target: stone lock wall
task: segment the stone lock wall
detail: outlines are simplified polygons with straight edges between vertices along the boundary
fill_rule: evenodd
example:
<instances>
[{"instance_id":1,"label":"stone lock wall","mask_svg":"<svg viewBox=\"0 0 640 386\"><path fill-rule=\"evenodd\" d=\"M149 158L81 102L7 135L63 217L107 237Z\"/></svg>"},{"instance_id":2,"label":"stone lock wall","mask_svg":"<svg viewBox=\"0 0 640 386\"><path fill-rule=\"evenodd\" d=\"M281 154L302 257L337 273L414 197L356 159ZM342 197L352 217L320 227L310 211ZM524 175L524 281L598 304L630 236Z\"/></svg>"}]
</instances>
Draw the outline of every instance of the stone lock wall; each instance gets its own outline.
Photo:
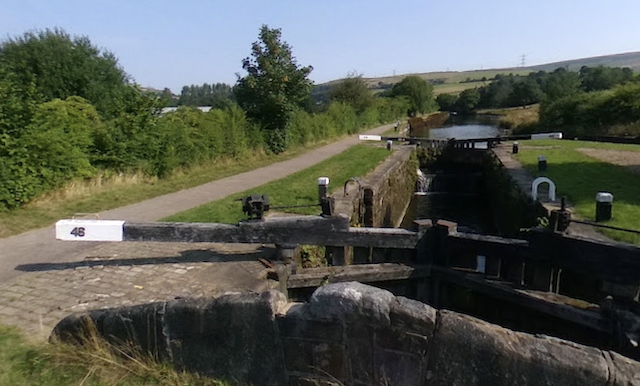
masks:
<instances>
[{"instance_id":1,"label":"stone lock wall","mask_svg":"<svg viewBox=\"0 0 640 386\"><path fill-rule=\"evenodd\" d=\"M617 354L553 338L516 332L455 312L438 310L417 301L395 296L387 291L353 282L326 285L316 290L309 303L288 303L281 293L272 291L261 294L233 293L216 299L178 300L126 308L93 311L69 316L54 329L54 337L67 341L77 341L89 321L95 324L98 332L112 341L133 340L145 351L182 369L231 380L242 384L265 385L588 385L640 385L640 364Z\"/></svg>"},{"instance_id":2,"label":"stone lock wall","mask_svg":"<svg viewBox=\"0 0 640 386\"><path fill-rule=\"evenodd\" d=\"M392 155L374 170L357 181L351 181L346 184L346 189L335 192L332 196L335 203L334 212L348 214L352 226L377 227L397 227L401 223L414 192L417 175L418 163L414 155L414 146L404 145L394 150Z\"/></svg>"}]
</instances>

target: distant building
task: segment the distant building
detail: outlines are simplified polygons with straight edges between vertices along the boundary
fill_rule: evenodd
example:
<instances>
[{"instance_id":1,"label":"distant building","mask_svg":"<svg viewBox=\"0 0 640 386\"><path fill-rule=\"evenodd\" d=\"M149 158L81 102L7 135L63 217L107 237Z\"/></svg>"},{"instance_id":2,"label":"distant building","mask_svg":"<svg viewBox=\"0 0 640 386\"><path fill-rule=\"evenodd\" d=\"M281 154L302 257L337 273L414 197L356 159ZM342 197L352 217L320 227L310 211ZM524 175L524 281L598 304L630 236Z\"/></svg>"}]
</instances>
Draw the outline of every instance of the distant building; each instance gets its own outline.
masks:
<instances>
[{"instance_id":1,"label":"distant building","mask_svg":"<svg viewBox=\"0 0 640 386\"><path fill-rule=\"evenodd\" d=\"M163 115L177 111L178 108L176 107L166 107L161 109L160 114Z\"/></svg>"},{"instance_id":2,"label":"distant building","mask_svg":"<svg viewBox=\"0 0 640 386\"><path fill-rule=\"evenodd\" d=\"M160 114L163 115L177 111L178 107L164 107L166 108L162 108ZM203 112L209 112L212 108L212 106L198 106L197 109Z\"/></svg>"}]
</instances>

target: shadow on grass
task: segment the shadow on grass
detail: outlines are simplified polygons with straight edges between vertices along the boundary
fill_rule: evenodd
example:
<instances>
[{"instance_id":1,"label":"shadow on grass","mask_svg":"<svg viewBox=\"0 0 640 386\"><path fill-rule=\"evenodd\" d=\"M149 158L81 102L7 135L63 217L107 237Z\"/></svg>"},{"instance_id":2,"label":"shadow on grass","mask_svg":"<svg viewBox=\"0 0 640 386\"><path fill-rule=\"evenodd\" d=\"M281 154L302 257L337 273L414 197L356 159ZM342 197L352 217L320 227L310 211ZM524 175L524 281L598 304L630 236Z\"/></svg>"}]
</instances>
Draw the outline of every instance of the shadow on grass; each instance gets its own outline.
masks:
<instances>
[{"instance_id":1,"label":"shadow on grass","mask_svg":"<svg viewBox=\"0 0 640 386\"><path fill-rule=\"evenodd\" d=\"M640 175L630 169L639 165L619 166L582 155L578 155L570 150L564 150L564 155L557 151L547 152L548 167L546 171L537 171L537 156L534 164L529 155L522 160L525 167L534 177L543 176L550 178L556 185L558 203L562 196L566 196L576 216L589 221L595 221L596 207L595 195L599 192L608 192L613 195L612 214L612 219L601 224L609 225L631 230L640 231ZM598 228L600 232L619 241L640 244L640 235L628 232L605 230Z\"/></svg>"},{"instance_id":2,"label":"shadow on grass","mask_svg":"<svg viewBox=\"0 0 640 386\"><path fill-rule=\"evenodd\" d=\"M271 258L275 252L273 248L263 247L257 248L254 252L240 253L231 253L227 254L204 249L197 249L181 251L180 256L160 257L132 258L116 259L118 258L88 258L82 261L74 262L50 263L43 263L23 264L14 268L19 271L30 272L51 271L81 268L116 266L136 266L155 265L208 262L222 263L229 262L254 261L260 258Z\"/></svg>"},{"instance_id":3,"label":"shadow on grass","mask_svg":"<svg viewBox=\"0 0 640 386\"><path fill-rule=\"evenodd\" d=\"M549 163L546 171L538 171L536 166L526 165L527 170L535 177L543 176L548 177L556 184L558 196L566 195L572 204L577 207L592 204L595 214L595 197L598 192L608 192L614 195L614 204L624 204L638 207L640 212L640 174L634 173L626 167L615 165L600 161L595 162Z\"/></svg>"}]
</instances>

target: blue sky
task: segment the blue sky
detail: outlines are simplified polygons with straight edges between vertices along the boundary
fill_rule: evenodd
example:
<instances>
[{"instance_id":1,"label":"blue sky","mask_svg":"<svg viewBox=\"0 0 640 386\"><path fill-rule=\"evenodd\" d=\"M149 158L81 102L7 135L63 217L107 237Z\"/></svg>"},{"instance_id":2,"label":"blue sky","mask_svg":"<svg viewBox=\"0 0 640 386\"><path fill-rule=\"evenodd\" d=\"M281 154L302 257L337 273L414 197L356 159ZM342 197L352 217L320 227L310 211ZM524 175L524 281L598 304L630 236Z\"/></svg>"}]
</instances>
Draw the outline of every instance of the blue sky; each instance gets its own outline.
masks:
<instances>
[{"instance_id":1,"label":"blue sky","mask_svg":"<svg viewBox=\"0 0 640 386\"><path fill-rule=\"evenodd\" d=\"M319 83L343 77L354 71L369 77L418 72L498 68L519 66L522 55L526 55L526 64L530 65L591 56L640 51L640 0L536 0L451 0L447 1L415 0L318 0L238 0L234 1L198 0L169 1L161 0L1 0L0 5L0 39L15 36L29 30L61 27L71 34L88 36L93 43L114 53L125 70L142 86L159 88L168 87L178 94L183 85L222 82L234 84L237 72L243 74L240 61L250 54L251 43L257 40L261 24L282 29L283 39L290 44L300 65L312 65L314 70L309 78Z\"/></svg>"}]
</instances>

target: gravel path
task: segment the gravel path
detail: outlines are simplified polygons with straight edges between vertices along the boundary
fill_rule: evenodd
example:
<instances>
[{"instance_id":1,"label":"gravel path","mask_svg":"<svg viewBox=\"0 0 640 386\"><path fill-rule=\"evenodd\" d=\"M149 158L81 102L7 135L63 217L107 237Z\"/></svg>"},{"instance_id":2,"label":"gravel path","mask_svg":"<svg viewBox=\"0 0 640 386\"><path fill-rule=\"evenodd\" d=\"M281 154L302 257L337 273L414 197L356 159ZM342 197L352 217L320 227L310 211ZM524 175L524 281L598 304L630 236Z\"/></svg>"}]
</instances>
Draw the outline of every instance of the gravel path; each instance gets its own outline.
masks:
<instances>
[{"instance_id":1,"label":"gravel path","mask_svg":"<svg viewBox=\"0 0 640 386\"><path fill-rule=\"evenodd\" d=\"M611 150L587 148L578 148L576 150L586 155L608 163L626 167L636 173L640 174L640 152L631 151Z\"/></svg>"}]
</instances>

